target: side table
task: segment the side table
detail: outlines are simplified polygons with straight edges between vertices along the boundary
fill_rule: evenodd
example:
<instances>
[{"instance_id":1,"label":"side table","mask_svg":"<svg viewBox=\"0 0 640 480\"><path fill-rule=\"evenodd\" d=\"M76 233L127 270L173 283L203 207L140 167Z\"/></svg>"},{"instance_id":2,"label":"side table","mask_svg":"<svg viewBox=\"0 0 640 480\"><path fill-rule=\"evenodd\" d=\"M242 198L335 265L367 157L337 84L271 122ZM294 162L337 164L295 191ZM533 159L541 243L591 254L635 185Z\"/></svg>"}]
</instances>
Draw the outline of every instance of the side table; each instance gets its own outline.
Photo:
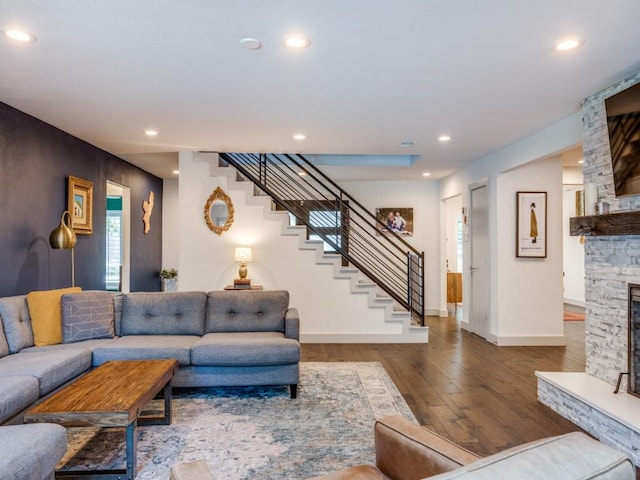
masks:
<instances>
[{"instance_id":1,"label":"side table","mask_svg":"<svg viewBox=\"0 0 640 480\"><path fill-rule=\"evenodd\" d=\"M224 290L232 291L253 290L263 290L263 286L259 285L253 285L249 287L237 287L233 285L228 285L224 287Z\"/></svg>"}]
</instances>

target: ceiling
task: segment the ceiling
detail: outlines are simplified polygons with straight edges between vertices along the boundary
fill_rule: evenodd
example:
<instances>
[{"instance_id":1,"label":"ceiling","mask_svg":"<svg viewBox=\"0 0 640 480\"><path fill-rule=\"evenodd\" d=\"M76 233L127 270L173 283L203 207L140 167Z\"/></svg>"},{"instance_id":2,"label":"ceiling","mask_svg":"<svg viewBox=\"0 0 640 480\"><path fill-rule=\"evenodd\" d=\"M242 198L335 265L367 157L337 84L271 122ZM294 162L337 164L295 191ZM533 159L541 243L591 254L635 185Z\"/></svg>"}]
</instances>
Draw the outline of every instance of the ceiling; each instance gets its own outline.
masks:
<instances>
[{"instance_id":1,"label":"ceiling","mask_svg":"<svg viewBox=\"0 0 640 480\"><path fill-rule=\"evenodd\" d=\"M286 152L339 155L330 168L339 179L421 180L428 170L434 180L538 131L578 111L582 99L640 69L640 5L637 0L216 0L0 0L0 27L22 27L37 36L37 43L19 44L5 37L0 38L0 100L165 178L172 178L179 150ZM290 33L302 33L313 42L308 49L291 50L281 40ZM566 52L554 51L554 44L570 35L583 39L582 47ZM258 50L244 50L239 40L252 36L263 44ZM367 161L369 155L389 158L381 163ZM160 133L152 139L143 133L151 127ZM442 133L452 136L448 144L437 141ZM305 133L305 141L293 140L294 133ZM412 148L399 147L402 141L415 141Z\"/></svg>"}]
</instances>

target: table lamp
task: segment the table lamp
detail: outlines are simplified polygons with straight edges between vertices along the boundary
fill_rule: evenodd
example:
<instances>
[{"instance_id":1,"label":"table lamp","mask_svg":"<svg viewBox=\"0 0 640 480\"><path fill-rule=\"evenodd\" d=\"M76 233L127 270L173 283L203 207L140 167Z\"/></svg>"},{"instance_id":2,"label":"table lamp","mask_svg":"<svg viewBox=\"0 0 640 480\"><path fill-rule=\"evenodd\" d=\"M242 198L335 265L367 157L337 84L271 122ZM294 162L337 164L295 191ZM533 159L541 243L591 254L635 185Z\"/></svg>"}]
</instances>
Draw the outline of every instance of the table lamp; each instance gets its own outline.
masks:
<instances>
[{"instance_id":1,"label":"table lamp","mask_svg":"<svg viewBox=\"0 0 640 480\"><path fill-rule=\"evenodd\" d=\"M247 270L247 262L252 261L252 251L250 247L238 247L235 249L235 253L234 257L235 261L240 262L239 273L239 278L243 280L246 279L248 271Z\"/></svg>"}]
</instances>

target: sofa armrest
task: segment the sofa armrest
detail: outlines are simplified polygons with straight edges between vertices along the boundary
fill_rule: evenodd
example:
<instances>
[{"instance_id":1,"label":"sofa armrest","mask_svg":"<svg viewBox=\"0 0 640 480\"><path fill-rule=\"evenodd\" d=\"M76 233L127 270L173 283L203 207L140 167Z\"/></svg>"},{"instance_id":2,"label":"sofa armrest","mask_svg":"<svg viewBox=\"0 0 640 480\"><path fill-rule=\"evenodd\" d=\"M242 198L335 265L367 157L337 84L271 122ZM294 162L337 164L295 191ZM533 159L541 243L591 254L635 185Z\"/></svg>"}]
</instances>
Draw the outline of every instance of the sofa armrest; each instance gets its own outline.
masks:
<instances>
[{"instance_id":1,"label":"sofa armrest","mask_svg":"<svg viewBox=\"0 0 640 480\"><path fill-rule=\"evenodd\" d=\"M420 479L456 469L481 458L435 433L415 424L399 415L394 415L377 420L375 426L376 464L383 473L394 480L410 480Z\"/></svg>"},{"instance_id":2,"label":"sofa armrest","mask_svg":"<svg viewBox=\"0 0 640 480\"><path fill-rule=\"evenodd\" d=\"M299 314L297 308L288 308L285 313L285 338L289 338L299 340L299 329L300 331L299 322Z\"/></svg>"}]
</instances>

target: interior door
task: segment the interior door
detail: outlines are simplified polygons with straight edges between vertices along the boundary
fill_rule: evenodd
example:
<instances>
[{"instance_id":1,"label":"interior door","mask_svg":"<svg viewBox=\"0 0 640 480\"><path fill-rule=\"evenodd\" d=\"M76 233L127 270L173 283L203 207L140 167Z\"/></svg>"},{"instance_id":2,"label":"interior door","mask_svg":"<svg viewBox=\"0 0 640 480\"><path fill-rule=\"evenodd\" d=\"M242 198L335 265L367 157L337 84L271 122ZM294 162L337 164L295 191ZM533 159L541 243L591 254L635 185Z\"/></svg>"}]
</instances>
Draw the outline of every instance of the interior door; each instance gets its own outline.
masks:
<instances>
[{"instance_id":1,"label":"interior door","mask_svg":"<svg viewBox=\"0 0 640 480\"><path fill-rule=\"evenodd\" d=\"M489 294L490 274L489 258L488 217L488 188L486 184L471 189L470 222L470 235L471 259L470 273L471 281L469 323L470 331L487 340L490 333L489 318L490 298Z\"/></svg>"}]
</instances>

